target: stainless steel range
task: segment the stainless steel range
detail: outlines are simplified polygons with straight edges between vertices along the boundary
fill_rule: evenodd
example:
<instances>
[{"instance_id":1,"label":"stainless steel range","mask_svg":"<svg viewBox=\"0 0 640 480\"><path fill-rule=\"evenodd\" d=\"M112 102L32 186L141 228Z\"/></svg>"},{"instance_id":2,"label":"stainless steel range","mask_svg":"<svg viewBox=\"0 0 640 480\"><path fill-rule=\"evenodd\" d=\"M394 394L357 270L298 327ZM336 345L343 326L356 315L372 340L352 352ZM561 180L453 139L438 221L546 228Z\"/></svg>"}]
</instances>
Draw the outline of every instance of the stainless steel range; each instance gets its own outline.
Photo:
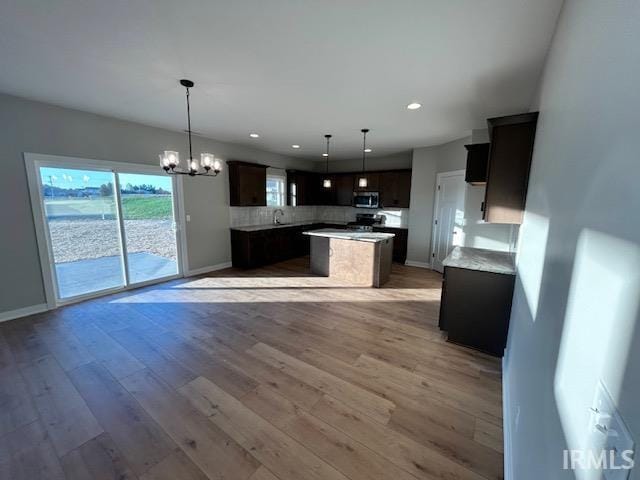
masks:
<instances>
[{"instance_id":1,"label":"stainless steel range","mask_svg":"<svg viewBox=\"0 0 640 480\"><path fill-rule=\"evenodd\" d=\"M356 221L347 223L347 228L351 230L362 231L373 231L373 226L378 226L382 224L384 220L384 215L372 214L365 213L361 214L356 214Z\"/></svg>"}]
</instances>

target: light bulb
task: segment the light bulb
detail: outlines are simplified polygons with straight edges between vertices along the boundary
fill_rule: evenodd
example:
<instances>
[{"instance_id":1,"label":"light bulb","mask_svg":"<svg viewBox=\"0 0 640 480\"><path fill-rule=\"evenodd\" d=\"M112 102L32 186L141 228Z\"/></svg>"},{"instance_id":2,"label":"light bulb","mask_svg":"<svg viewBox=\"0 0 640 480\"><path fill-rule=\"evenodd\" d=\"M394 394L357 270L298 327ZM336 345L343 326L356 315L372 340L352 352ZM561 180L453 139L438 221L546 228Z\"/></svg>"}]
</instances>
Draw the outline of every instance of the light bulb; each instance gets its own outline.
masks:
<instances>
[{"instance_id":1,"label":"light bulb","mask_svg":"<svg viewBox=\"0 0 640 480\"><path fill-rule=\"evenodd\" d=\"M199 165L197 161L193 159L192 159L190 163L190 170L194 172L195 172L199 169Z\"/></svg>"},{"instance_id":2,"label":"light bulb","mask_svg":"<svg viewBox=\"0 0 640 480\"><path fill-rule=\"evenodd\" d=\"M215 159L213 163L213 167L214 171L219 172L221 169L221 164L219 160L217 159Z\"/></svg>"},{"instance_id":3,"label":"light bulb","mask_svg":"<svg viewBox=\"0 0 640 480\"><path fill-rule=\"evenodd\" d=\"M358 186L362 188L366 188L368 186L368 182L366 177L360 177L358 180Z\"/></svg>"},{"instance_id":4,"label":"light bulb","mask_svg":"<svg viewBox=\"0 0 640 480\"><path fill-rule=\"evenodd\" d=\"M331 180L329 179L324 179L323 182L323 187L326 188L331 188Z\"/></svg>"},{"instance_id":5,"label":"light bulb","mask_svg":"<svg viewBox=\"0 0 640 480\"><path fill-rule=\"evenodd\" d=\"M179 153L175 151L164 151L164 155L167 159L168 160L168 164L170 167L174 167L179 164Z\"/></svg>"},{"instance_id":6,"label":"light bulb","mask_svg":"<svg viewBox=\"0 0 640 480\"><path fill-rule=\"evenodd\" d=\"M214 155L209 153L202 153L201 156L201 163L204 168L211 168L214 162Z\"/></svg>"}]
</instances>

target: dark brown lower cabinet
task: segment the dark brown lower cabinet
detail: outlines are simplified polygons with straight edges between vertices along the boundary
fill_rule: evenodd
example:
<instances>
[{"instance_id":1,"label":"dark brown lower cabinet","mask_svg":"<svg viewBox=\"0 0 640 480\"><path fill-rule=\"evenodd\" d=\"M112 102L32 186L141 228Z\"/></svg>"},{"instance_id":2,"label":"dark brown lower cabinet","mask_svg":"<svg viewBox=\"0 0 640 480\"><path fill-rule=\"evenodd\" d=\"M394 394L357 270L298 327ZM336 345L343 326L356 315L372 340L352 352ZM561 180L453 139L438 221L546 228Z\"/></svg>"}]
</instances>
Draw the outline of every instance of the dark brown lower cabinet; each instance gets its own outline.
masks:
<instances>
[{"instance_id":1,"label":"dark brown lower cabinet","mask_svg":"<svg viewBox=\"0 0 640 480\"><path fill-rule=\"evenodd\" d=\"M445 267L442 292L439 323L440 329L447 332L449 341L476 349L499 357L503 356L506 345L515 275L503 274L452 267Z\"/></svg>"},{"instance_id":2,"label":"dark brown lower cabinet","mask_svg":"<svg viewBox=\"0 0 640 480\"><path fill-rule=\"evenodd\" d=\"M309 236L303 235L304 231L328 227L329 225L316 224L312 225L272 228L248 232L240 230L231 229L232 263L234 267L243 268L254 268L309 254L310 249Z\"/></svg>"},{"instance_id":3,"label":"dark brown lower cabinet","mask_svg":"<svg viewBox=\"0 0 640 480\"><path fill-rule=\"evenodd\" d=\"M393 261L399 263L405 263L407 254L408 234L408 229L404 228L378 227L374 227L374 231L378 232L391 233L395 234L393 241Z\"/></svg>"},{"instance_id":4,"label":"dark brown lower cabinet","mask_svg":"<svg viewBox=\"0 0 640 480\"><path fill-rule=\"evenodd\" d=\"M325 224L318 224L272 228L247 232L241 230L231 229L232 263L234 267L243 268L254 268L310 254L310 239L302 232L323 228L345 228L345 225ZM407 249L408 229L375 227L375 231L394 233L393 261L403 263L406 259Z\"/></svg>"}]
</instances>

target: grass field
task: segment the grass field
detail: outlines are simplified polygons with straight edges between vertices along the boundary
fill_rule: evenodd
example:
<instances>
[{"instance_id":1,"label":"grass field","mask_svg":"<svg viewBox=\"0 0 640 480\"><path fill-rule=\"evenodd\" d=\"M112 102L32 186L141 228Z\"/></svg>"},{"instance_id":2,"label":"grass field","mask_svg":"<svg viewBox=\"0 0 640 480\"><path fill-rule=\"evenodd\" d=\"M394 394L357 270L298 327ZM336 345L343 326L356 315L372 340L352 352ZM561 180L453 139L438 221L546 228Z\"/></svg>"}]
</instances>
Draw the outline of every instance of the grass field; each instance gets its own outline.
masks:
<instances>
[{"instance_id":1,"label":"grass field","mask_svg":"<svg viewBox=\"0 0 640 480\"><path fill-rule=\"evenodd\" d=\"M91 199L45 199L47 215L59 217L71 217L115 215L116 209L114 199L99 197ZM122 195L122 202L124 220L149 219L167 219L172 218L172 203L170 195L143 196L133 196Z\"/></svg>"},{"instance_id":2,"label":"grass field","mask_svg":"<svg viewBox=\"0 0 640 480\"><path fill-rule=\"evenodd\" d=\"M155 196L153 197L123 197L123 215L125 220L142 219L147 219L172 218L172 204L170 196Z\"/></svg>"}]
</instances>

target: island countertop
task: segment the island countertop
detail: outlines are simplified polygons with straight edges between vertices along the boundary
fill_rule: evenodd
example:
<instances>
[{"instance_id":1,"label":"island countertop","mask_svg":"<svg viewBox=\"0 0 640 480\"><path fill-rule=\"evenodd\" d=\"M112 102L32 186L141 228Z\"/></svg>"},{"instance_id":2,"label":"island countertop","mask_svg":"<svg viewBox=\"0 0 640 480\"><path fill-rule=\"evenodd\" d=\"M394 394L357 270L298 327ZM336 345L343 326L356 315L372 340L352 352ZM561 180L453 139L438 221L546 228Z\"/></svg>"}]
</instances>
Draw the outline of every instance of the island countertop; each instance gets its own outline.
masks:
<instances>
[{"instance_id":1,"label":"island countertop","mask_svg":"<svg viewBox=\"0 0 640 480\"><path fill-rule=\"evenodd\" d=\"M368 242L374 243L381 242L391 239L396 235L392 233L376 232L368 232L345 230L325 228L326 229L321 229L303 232L305 235L330 238Z\"/></svg>"},{"instance_id":2,"label":"island countertop","mask_svg":"<svg viewBox=\"0 0 640 480\"><path fill-rule=\"evenodd\" d=\"M347 223L346 221L329 220L312 220L308 221L302 221L277 224L270 223L266 224L246 225L229 227L232 230L247 232L251 232L275 229L291 227L309 226L321 224L327 225L344 226L346 227ZM375 228L394 229L403 230L407 230L408 226L389 225L381 224L374 227Z\"/></svg>"},{"instance_id":3,"label":"island countertop","mask_svg":"<svg viewBox=\"0 0 640 480\"><path fill-rule=\"evenodd\" d=\"M446 267L452 267L489 272L494 273L515 275L515 255L512 253L491 250L457 246L452 251L445 259L442 264Z\"/></svg>"}]
</instances>

